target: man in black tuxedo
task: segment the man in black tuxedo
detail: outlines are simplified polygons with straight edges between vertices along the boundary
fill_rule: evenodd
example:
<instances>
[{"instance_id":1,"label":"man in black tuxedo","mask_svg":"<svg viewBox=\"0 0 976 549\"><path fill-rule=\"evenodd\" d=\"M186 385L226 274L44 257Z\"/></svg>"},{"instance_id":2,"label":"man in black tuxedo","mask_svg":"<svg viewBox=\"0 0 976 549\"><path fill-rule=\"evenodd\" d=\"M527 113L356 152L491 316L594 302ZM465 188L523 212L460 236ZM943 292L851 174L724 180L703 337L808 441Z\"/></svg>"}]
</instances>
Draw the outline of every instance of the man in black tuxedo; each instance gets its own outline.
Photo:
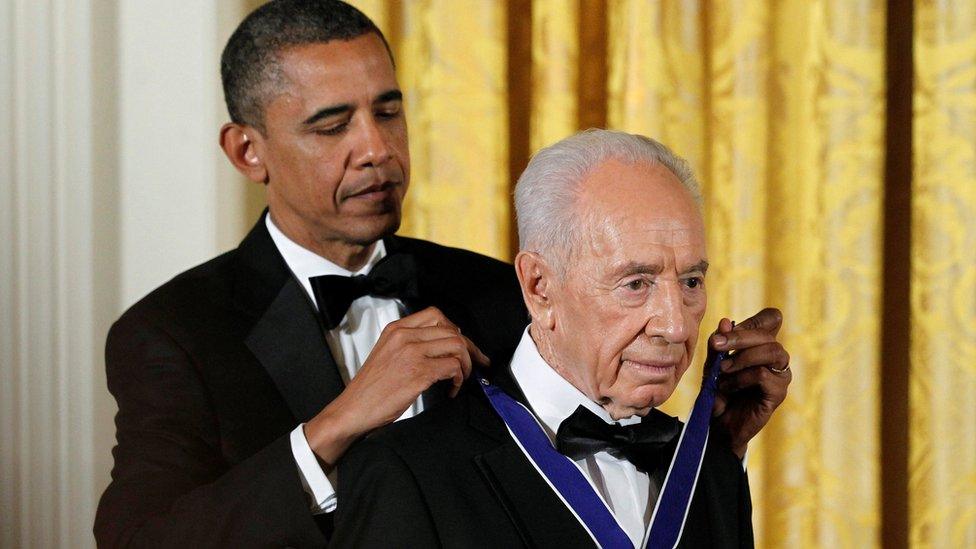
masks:
<instances>
[{"instance_id":1,"label":"man in black tuxedo","mask_svg":"<svg viewBox=\"0 0 976 549\"><path fill-rule=\"evenodd\" d=\"M252 13L231 36L220 62L230 122L221 129L220 143L231 163L247 177L266 186L268 209L238 248L178 276L130 308L110 329L106 354L108 384L119 405L113 479L100 501L94 531L100 546L325 546L331 528L335 461L366 432L416 412L457 391L475 363L486 363L484 353L512 352L526 317L512 266L480 255L394 235L400 223L401 204L410 179L405 118L391 55L381 32L358 10L336 1L275 0Z\"/></svg>"},{"instance_id":2,"label":"man in black tuxedo","mask_svg":"<svg viewBox=\"0 0 976 549\"><path fill-rule=\"evenodd\" d=\"M595 129L573 136L537 153L521 177L516 189L520 247L515 266L531 320L506 368L492 368L484 381L469 380L458 397L412 419L382 429L355 446L340 462L334 547L592 547L596 539L577 517L586 515L566 491L558 496L538 459L529 457L530 441L521 436L517 445L512 421L502 419L480 383L496 386L532 411L526 423L540 432L541 443L555 459L581 474L576 491L590 491L618 534L616 546L642 546L680 432L679 421L654 409L668 399L690 363L706 306L705 275L708 266L698 184L686 163L661 144L641 136ZM766 309L736 326L724 318L709 341L710 352L732 352L722 363L711 432L680 539L681 547L746 547L753 545L750 496L743 462L746 444L785 397L791 378L788 355L775 338L782 319L778 310ZM496 366L507 359L495 355Z\"/></svg>"}]
</instances>

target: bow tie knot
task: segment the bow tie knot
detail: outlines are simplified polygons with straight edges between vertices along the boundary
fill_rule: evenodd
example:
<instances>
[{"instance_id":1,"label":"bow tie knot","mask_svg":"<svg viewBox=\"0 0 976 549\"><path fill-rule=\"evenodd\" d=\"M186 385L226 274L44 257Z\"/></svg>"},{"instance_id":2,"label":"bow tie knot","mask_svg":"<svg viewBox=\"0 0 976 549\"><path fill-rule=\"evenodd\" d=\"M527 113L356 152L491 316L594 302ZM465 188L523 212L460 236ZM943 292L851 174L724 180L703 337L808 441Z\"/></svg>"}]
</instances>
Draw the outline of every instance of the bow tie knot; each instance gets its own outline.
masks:
<instances>
[{"instance_id":1,"label":"bow tie knot","mask_svg":"<svg viewBox=\"0 0 976 549\"><path fill-rule=\"evenodd\" d=\"M338 275L327 275L311 277L310 282L323 324L330 330L336 328L341 322L353 301L367 295L399 299L408 305L419 297L416 272L416 264L412 256L404 254L392 254L386 256L375 265L367 275L344 276Z\"/></svg>"},{"instance_id":2,"label":"bow tie knot","mask_svg":"<svg viewBox=\"0 0 976 549\"><path fill-rule=\"evenodd\" d=\"M574 461L605 451L616 458L628 460L639 469L646 472L652 472L658 468L667 456L667 451L680 432L681 424L677 419L654 409L638 424L627 426L607 423L583 406L579 406L569 417L560 424L556 437L556 449Z\"/></svg>"}]
</instances>

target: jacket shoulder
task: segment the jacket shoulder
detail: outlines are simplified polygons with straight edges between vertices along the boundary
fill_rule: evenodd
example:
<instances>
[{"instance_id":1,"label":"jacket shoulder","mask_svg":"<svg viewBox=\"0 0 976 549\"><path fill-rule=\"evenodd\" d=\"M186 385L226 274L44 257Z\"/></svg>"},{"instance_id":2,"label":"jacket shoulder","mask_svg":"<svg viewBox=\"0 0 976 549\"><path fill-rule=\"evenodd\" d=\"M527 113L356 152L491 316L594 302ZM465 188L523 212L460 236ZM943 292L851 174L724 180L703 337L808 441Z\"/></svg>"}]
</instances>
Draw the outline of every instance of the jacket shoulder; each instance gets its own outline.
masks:
<instances>
[{"instance_id":1,"label":"jacket shoulder","mask_svg":"<svg viewBox=\"0 0 976 549\"><path fill-rule=\"evenodd\" d=\"M471 445L474 441L484 439L479 433L484 429L491 430L489 426L479 424L480 430L472 429L472 412L474 408L483 408L487 403L479 401L477 391L481 391L470 378L456 397L442 401L433 407L416 416L390 424L376 431L368 437L373 443L388 447L408 461L421 457L429 459L444 458L458 452L476 451L477 444ZM482 413L475 413L479 420L483 422Z\"/></svg>"},{"instance_id":2,"label":"jacket shoulder","mask_svg":"<svg viewBox=\"0 0 976 549\"><path fill-rule=\"evenodd\" d=\"M192 330L194 325L203 325L210 321L215 313L231 309L231 297L238 267L238 250L235 249L224 253L177 275L153 290L128 308L113 325L112 331L116 331L120 326L136 324L150 324L170 331L181 326L186 330Z\"/></svg>"},{"instance_id":3,"label":"jacket shoulder","mask_svg":"<svg viewBox=\"0 0 976 549\"><path fill-rule=\"evenodd\" d=\"M237 249L228 251L178 274L153 290L130 307L127 312L137 312L156 307L171 305L187 301L187 297L204 292L211 292L218 287L229 285L233 268L235 266L238 253Z\"/></svg>"}]
</instances>

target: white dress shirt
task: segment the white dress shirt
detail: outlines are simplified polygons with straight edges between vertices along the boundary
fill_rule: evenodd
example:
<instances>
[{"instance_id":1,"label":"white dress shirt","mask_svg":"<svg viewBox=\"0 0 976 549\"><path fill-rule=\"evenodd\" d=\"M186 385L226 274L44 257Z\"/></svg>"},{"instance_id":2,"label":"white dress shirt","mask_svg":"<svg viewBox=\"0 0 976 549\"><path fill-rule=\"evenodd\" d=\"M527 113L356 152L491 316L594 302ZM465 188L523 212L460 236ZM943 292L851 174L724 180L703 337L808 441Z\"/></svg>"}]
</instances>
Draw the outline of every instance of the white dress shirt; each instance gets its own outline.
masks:
<instances>
[{"instance_id":1,"label":"white dress shirt","mask_svg":"<svg viewBox=\"0 0 976 549\"><path fill-rule=\"evenodd\" d=\"M347 313L338 326L326 333L326 340L344 382L348 383L358 372L369 355L386 325L401 318L404 311L403 304L399 300L372 296L363 296L353 301ZM364 266L356 272L349 271L303 247L291 240L272 222L271 215L266 215L266 226L274 243L291 271L299 281L314 305L316 303L309 278L322 275L339 275L343 276L366 275L386 254L382 240L376 243L372 254ZM335 469L328 476L324 473L308 443L301 423L290 435L291 446L305 492L309 497L311 511L315 514L333 512L338 504L335 491L336 479ZM398 419L403 419L418 414L422 409L420 398Z\"/></svg>"},{"instance_id":2,"label":"white dress shirt","mask_svg":"<svg viewBox=\"0 0 976 549\"><path fill-rule=\"evenodd\" d=\"M555 442L555 435L561 422L568 417L581 405L608 423L630 425L641 422L640 416L634 416L614 422L607 411L591 400L549 366L540 355L527 328L512 358L511 369L513 377L524 394L531 409L539 420L551 441ZM636 547L641 547L660 488L656 482L625 459L618 459L604 451L574 462L591 483Z\"/></svg>"}]
</instances>

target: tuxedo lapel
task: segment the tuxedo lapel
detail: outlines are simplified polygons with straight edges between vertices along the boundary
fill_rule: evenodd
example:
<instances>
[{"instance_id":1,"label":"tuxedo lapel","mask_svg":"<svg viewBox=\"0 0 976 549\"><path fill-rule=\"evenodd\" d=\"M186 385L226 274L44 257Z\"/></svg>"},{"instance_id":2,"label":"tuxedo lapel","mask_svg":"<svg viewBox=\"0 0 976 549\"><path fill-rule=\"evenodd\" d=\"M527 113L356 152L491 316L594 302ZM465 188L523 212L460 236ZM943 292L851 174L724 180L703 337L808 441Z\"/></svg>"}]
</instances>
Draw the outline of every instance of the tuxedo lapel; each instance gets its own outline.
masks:
<instances>
[{"instance_id":1,"label":"tuxedo lapel","mask_svg":"<svg viewBox=\"0 0 976 549\"><path fill-rule=\"evenodd\" d=\"M296 419L303 422L314 416L343 390L344 385L329 349L321 326L313 306L304 290L289 270L267 231L264 218L265 213L239 247L241 266L235 289L235 299L242 311L256 319L244 343L267 371Z\"/></svg>"},{"instance_id":2,"label":"tuxedo lapel","mask_svg":"<svg viewBox=\"0 0 976 549\"><path fill-rule=\"evenodd\" d=\"M340 376L334 359L329 351L322 329L303 289L297 281L290 278L246 339L246 344L268 372L296 418L302 423L313 417L344 389L344 384Z\"/></svg>"},{"instance_id":3,"label":"tuxedo lapel","mask_svg":"<svg viewBox=\"0 0 976 549\"><path fill-rule=\"evenodd\" d=\"M474 457L474 461L481 475L514 525L527 546L581 547L593 548L595 542L550 486L519 448L482 394L473 397L470 415L470 426L499 442L496 447ZM505 373L496 376L501 386L511 381ZM479 393L481 389L471 388Z\"/></svg>"},{"instance_id":4,"label":"tuxedo lapel","mask_svg":"<svg viewBox=\"0 0 976 549\"><path fill-rule=\"evenodd\" d=\"M493 450L477 456L475 462L484 479L491 487L494 494L519 533L526 545L531 547L546 546L571 548L576 547L592 548L594 544L591 537L534 468L514 442L501 444Z\"/></svg>"}]
</instances>

